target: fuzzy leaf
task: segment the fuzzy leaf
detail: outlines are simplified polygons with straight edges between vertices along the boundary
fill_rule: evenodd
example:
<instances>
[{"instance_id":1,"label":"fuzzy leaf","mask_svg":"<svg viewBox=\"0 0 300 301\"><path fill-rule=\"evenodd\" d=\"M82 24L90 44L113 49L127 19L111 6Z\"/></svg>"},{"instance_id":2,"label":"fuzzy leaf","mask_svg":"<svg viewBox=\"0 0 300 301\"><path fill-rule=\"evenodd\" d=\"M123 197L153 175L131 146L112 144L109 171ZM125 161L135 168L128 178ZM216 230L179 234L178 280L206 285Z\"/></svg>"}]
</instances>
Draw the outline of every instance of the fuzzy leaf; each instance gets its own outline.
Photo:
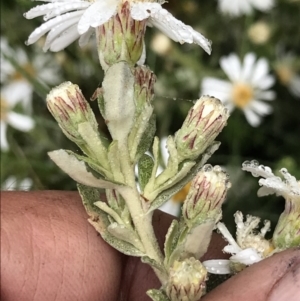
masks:
<instances>
[{"instance_id":1,"label":"fuzzy leaf","mask_svg":"<svg viewBox=\"0 0 300 301\"><path fill-rule=\"evenodd\" d=\"M108 217L108 214L100 209L93 204L97 202L101 199L101 190L94 188L89 187L79 184L77 186L86 210L90 217L89 221L91 225L93 225L95 229L99 232L104 240L113 247L119 251L127 255L132 256L142 256L146 255L130 243L124 241L117 238L108 231L108 227L110 227L111 223Z\"/></svg>"},{"instance_id":2,"label":"fuzzy leaf","mask_svg":"<svg viewBox=\"0 0 300 301\"><path fill-rule=\"evenodd\" d=\"M167 296L162 290L152 289L146 292L149 297L154 301L171 301Z\"/></svg>"},{"instance_id":3,"label":"fuzzy leaf","mask_svg":"<svg viewBox=\"0 0 300 301\"><path fill-rule=\"evenodd\" d=\"M139 115L140 116L135 116L135 121L130 132L128 139L128 143L130 150L130 155L132 162L136 157L137 150L141 140L143 139L145 134L149 134L146 132L149 127L149 121L153 115L153 108L151 105L147 105ZM147 148L144 152L148 150Z\"/></svg>"},{"instance_id":4,"label":"fuzzy leaf","mask_svg":"<svg viewBox=\"0 0 300 301\"><path fill-rule=\"evenodd\" d=\"M138 179L141 190L142 191L143 191L151 176L154 164L153 160L149 155L145 154L140 158L140 159L138 163Z\"/></svg>"},{"instance_id":5,"label":"fuzzy leaf","mask_svg":"<svg viewBox=\"0 0 300 301\"><path fill-rule=\"evenodd\" d=\"M168 188L160 193L156 198L151 204L149 211L150 212L158 208L167 201L175 194L179 191L189 182L190 182L197 173L207 161L215 151L219 148L220 144L220 142L214 142L211 146L207 148L205 152L202 154L201 158L192 168L187 175L173 186L172 185Z\"/></svg>"},{"instance_id":6,"label":"fuzzy leaf","mask_svg":"<svg viewBox=\"0 0 300 301\"><path fill-rule=\"evenodd\" d=\"M168 232L167 232L165 241L164 246L165 259L164 262L166 267L170 266L169 265L169 262L171 255L175 248L176 248L179 236L179 225L178 221L174 219L169 227Z\"/></svg>"},{"instance_id":7,"label":"fuzzy leaf","mask_svg":"<svg viewBox=\"0 0 300 301\"><path fill-rule=\"evenodd\" d=\"M113 175L114 180L118 182L124 183L124 178L122 173L121 170L120 158L118 146L118 141L113 141L110 145L108 149L108 158Z\"/></svg>"},{"instance_id":8,"label":"fuzzy leaf","mask_svg":"<svg viewBox=\"0 0 300 301\"><path fill-rule=\"evenodd\" d=\"M90 217L95 217L95 216L103 214L103 213L99 208L94 205L94 203L102 199L104 199L104 190L89 187L81 184L77 184L77 188L81 197L84 206L86 210L86 211Z\"/></svg>"},{"instance_id":9,"label":"fuzzy leaf","mask_svg":"<svg viewBox=\"0 0 300 301\"><path fill-rule=\"evenodd\" d=\"M147 127L142 136L137 147L136 153L135 156L135 161L137 161L142 155L143 154L150 149L151 143L152 145L153 140L156 130L156 117L153 113L150 119L147 124Z\"/></svg>"},{"instance_id":10,"label":"fuzzy leaf","mask_svg":"<svg viewBox=\"0 0 300 301\"><path fill-rule=\"evenodd\" d=\"M98 188L106 188L113 189L119 186L115 183L113 183L103 179L100 175L96 175L96 172L91 169L84 160L84 157L81 157L70 151L62 150L55 150L57 151L48 152L49 157L66 173L75 181L84 185L93 187Z\"/></svg>"},{"instance_id":11,"label":"fuzzy leaf","mask_svg":"<svg viewBox=\"0 0 300 301\"><path fill-rule=\"evenodd\" d=\"M120 224L123 224L123 222L118 213L108 206L106 202L98 201L93 204L100 209L105 212L113 218L114 220L115 221Z\"/></svg>"},{"instance_id":12,"label":"fuzzy leaf","mask_svg":"<svg viewBox=\"0 0 300 301\"><path fill-rule=\"evenodd\" d=\"M166 272L163 266L158 263L158 262L151 258L147 256L143 256L141 259L142 262L145 263L158 270L165 273Z\"/></svg>"},{"instance_id":13,"label":"fuzzy leaf","mask_svg":"<svg viewBox=\"0 0 300 301\"><path fill-rule=\"evenodd\" d=\"M116 223L112 223L107 229L109 233L113 235L115 237L132 245L142 252L145 253L144 247L143 246L138 236L133 230L128 228L124 225L123 225Z\"/></svg>"}]
</instances>

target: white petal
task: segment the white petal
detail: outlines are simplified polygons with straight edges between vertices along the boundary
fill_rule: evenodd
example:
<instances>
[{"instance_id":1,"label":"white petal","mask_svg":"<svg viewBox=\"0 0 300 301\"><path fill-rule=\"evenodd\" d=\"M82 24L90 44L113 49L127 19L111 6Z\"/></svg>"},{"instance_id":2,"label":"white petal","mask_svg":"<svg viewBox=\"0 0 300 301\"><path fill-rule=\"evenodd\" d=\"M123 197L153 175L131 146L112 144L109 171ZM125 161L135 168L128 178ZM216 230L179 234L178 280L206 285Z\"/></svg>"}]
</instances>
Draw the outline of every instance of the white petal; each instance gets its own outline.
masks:
<instances>
[{"instance_id":1,"label":"white petal","mask_svg":"<svg viewBox=\"0 0 300 301\"><path fill-rule=\"evenodd\" d=\"M57 38L65 31L69 28L78 23L79 20L82 15L82 12L76 12L76 14L75 14L66 21L56 26L50 30L47 36L43 49L45 51L47 51L50 47L53 41Z\"/></svg>"},{"instance_id":2,"label":"white petal","mask_svg":"<svg viewBox=\"0 0 300 301\"><path fill-rule=\"evenodd\" d=\"M249 53L245 55L243 63L243 67L241 73L241 80L247 82L249 82L250 81L253 70L256 57L254 53Z\"/></svg>"},{"instance_id":3,"label":"white petal","mask_svg":"<svg viewBox=\"0 0 300 301\"><path fill-rule=\"evenodd\" d=\"M270 91L258 91L255 93L255 97L258 99L266 100L270 101L275 99L276 95L277 94L273 91L269 90Z\"/></svg>"},{"instance_id":4,"label":"white petal","mask_svg":"<svg viewBox=\"0 0 300 301\"><path fill-rule=\"evenodd\" d=\"M60 24L62 24L70 19L72 19L75 14L75 16L82 13L80 12L70 12L72 13L67 13L61 16L58 16L44 23L33 31L30 35L27 41L27 44L32 44L36 42L42 36L53 28Z\"/></svg>"},{"instance_id":5,"label":"white petal","mask_svg":"<svg viewBox=\"0 0 300 301\"><path fill-rule=\"evenodd\" d=\"M101 1L94 2L90 7L86 9L83 15L78 24L78 32L81 34L87 32L90 27L97 27L103 24L109 20L112 16L116 14L117 8L117 6L119 2L119 0L104 0L106 1L101 0Z\"/></svg>"},{"instance_id":6,"label":"white petal","mask_svg":"<svg viewBox=\"0 0 300 301\"><path fill-rule=\"evenodd\" d=\"M274 0L252 0L252 3L255 8L262 11L267 11L271 9L274 5Z\"/></svg>"},{"instance_id":7,"label":"white petal","mask_svg":"<svg viewBox=\"0 0 300 301\"><path fill-rule=\"evenodd\" d=\"M234 249L232 252L236 253L240 251L241 249L238 245L235 240L230 233L224 223L219 222L217 225L217 229L219 230L222 235L227 241Z\"/></svg>"},{"instance_id":8,"label":"white petal","mask_svg":"<svg viewBox=\"0 0 300 301\"><path fill-rule=\"evenodd\" d=\"M227 57L223 57L220 59L220 63L221 67L231 81L235 82L240 80L241 72L241 64L240 60L236 54L232 54Z\"/></svg>"},{"instance_id":9,"label":"white petal","mask_svg":"<svg viewBox=\"0 0 300 301\"><path fill-rule=\"evenodd\" d=\"M17 183L16 177L12 176L9 177L4 181L2 185L1 190L6 191L12 191L16 189L16 181Z\"/></svg>"},{"instance_id":10,"label":"white petal","mask_svg":"<svg viewBox=\"0 0 300 301\"><path fill-rule=\"evenodd\" d=\"M62 50L79 38L80 35L79 35L77 27L77 24L75 24L67 29L65 32L53 41L50 47L50 50L53 52L57 52Z\"/></svg>"},{"instance_id":11,"label":"white petal","mask_svg":"<svg viewBox=\"0 0 300 301\"><path fill-rule=\"evenodd\" d=\"M178 20L171 14L167 10L163 9L159 3L143 2L131 3L131 15L133 19L138 20L143 20L149 18L148 20L149 24L155 26L171 39L182 44L185 43L194 43L202 47L207 53L211 54L211 42L207 40L204 36L197 32L190 26L186 25L182 22Z\"/></svg>"},{"instance_id":12,"label":"white petal","mask_svg":"<svg viewBox=\"0 0 300 301\"><path fill-rule=\"evenodd\" d=\"M251 82L254 86L255 85L261 81L267 75L269 71L269 67L268 62L265 58L260 58L254 67L252 75Z\"/></svg>"},{"instance_id":13,"label":"white petal","mask_svg":"<svg viewBox=\"0 0 300 301\"><path fill-rule=\"evenodd\" d=\"M296 98L300 98L300 76L295 75L291 80L288 87L290 91Z\"/></svg>"},{"instance_id":14,"label":"white petal","mask_svg":"<svg viewBox=\"0 0 300 301\"><path fill-rule=\"evenodd\" d=\"M7 103L10 108L12 108L18 103L22 103L23 107L24 107L31 103L33 88L30 83L24 80L19 80L21 81L14 81L2 87L1 92L1 94L4 99Z\"/></svg>"},{"instance_id":15,"label":"white petal","mask_svg":"<svg viewBox=\"0 0 300 301\"><path fill-rule=\"evenodd\" d=\"M251 265L254 263L261 261L262 259L261 255L258 254L257 251L251 248L249 248L241 251L235 255L231 256L230 259L232 261L241 263L247 265Z\"/></svg>"},{"instance_id":16,"label":"white petal","mask_svg":"<svg viewBox=\"0 0 300 301\"><path fill-rule=\"evenodd\" d=\"M180 211L180 207L181 207L179 202L175 202L172 200L170 200L168 201L158 208L159 210L167 213L176 217L179 217Z\"/></svg>"},{"instance_id":17,"label":"white petal","mask_svg":"<svg viewBox=\"0 0 300 301\"><path fill-rule=\"evenodd\" d=\"M91 5L91 2L87 1L83 1L85 2L72 3L68 3L62 7L58 9L50 11L47 15L43 16L45 21L52 18L63 14L67 12L73 11L77 11L82 13L83 15L84 10Z\"/></svg>"},{"instance_id":18,"label":"white petal","mask_svg":"<svg viewBox=\"0 0 300 301\"><path fill-rule=\"evenodd\" d=\"M259 126L259 125L261 122L261 118L254 112L250 109L247 108L243 110L243 111L248 122L251 126L255 127Z\"/></svg>"},{"instance_id":19,"label":"white petal","mask_svg":"<svg viewBox=\"0 0 300 301\"><path fill-rule=\"evenodd\" d=\"M266 76L261 80L260 81L255 83L255 87L263 90L269 89L270 87L274 85L275 81L275 78L273 76L269 75Z\"/></svg>"},{"instance_id":20,"label":"white petal","mask_svg":"<svg viewBox=\"0 0 300 301\"><path fill-rule=\"evenodd\" d=\"M94 32L94 28L90 28L87 32L80 36L79 41L79 45L80 47L84 47L88 43L90 38Z\"/></svg>"},{"instance_id":21,"label":"white petal","mask_svg":"<svg viewBox=\"0 0 300 301\"><path fill-rule=\"evenodd\" d=\"M21 181L19 186L20 190L26 191L30 190L31 186L32 188L33 183L32 179L28 178L26 178Z\"/></svg>"},{"instance_id":22,"label":"white petal","mask_svg":"<svg viewBox=\"0 0 300 301\"><path fill-rule=\"evenodd\" d=\"M0 121L0 147L2 151L8 151L9 149L9 147L6 134L7 126L6 122Z\"/></svg>"},{"instance_id":23,"label":"white petal","mask_svg":"<svg viewBox=\"0 0 300 301\"><path fill-rule=\"evenodd\" d=\"M265 115L270 114L273 110L273 108L268 104L258 100L253 100L249 105L250 108L254 110L254 111L260 115Z\"/></svg>"},{"instance_id":24,"label":"white petal","mask_svg":"<svg viewBox=\"0 0 300 301\"><path fill-rule=\"evenodd\" d=\"M9 112L7 115L7 123L9 124L16 129L17 129L24 132L30 131L34 126L35 125L33 119L27 116L17 113L13 112Z\"/></svg>"},{"instance_id":25,"label":"white petal","mask_svg":"<svg viewBox=\"0 0 300 301\"><path fill-rule=\"evenodd\" d=\"M203 79L202 83L202 87L201 94L204 95L208 95L213 96L217 98L223 102L224 104L229 102L231 97L232 87L233 86L231 82L222 80L215 78L207 77Z\"/></svg>"},{"instance_id":26,"label":"white petal","mask_svg":"<svg viewBox=\"0 0 300 301\"><path fill-rule=\"evenodd\" d=\"M230 260L220 259L218 260L208 260L201 263L205 266L205 267L209 273L216 274L220 274L218 275L225 274L229 274L231 273L230 266Z\"/></svg>"},{"instance_id":27,"label":"white petal","mask_svg":"<svg viewBox=\"0 0 300 301\"><path fill-rule=\"evenodd\" d=\"M32 19L36 17L45 15L49 12L54 11L59 8L66 5L67 4L65 4L61 2L54 2L56 3L51 3L40 5L37 6L31 9L23 15L27 19Z\"/></svg>"}]
</instances>

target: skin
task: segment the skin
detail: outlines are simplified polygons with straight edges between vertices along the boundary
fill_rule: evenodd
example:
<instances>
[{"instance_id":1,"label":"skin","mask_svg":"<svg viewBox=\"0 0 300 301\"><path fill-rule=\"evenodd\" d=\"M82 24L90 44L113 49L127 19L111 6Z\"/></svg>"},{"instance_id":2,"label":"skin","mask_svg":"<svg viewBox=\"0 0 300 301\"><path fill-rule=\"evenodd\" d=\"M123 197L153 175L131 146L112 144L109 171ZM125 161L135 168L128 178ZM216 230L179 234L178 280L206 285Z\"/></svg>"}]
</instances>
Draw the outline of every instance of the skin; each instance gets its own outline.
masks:
<instances>
[{"instance_id":1,"label":"skin","mask_svg":"<svg viewBox=\"0 0 300 301\"><path fill-rule=\"evenodd\" d=\"M1 300L6 301L54 301L70 300L87 301L145 301L151 299L144 294L147 289L160 287L159 282L149 266L142 264L138 258L126 257L107 245L87 221L87 217L79 196L76 192L47 191L40 192L1 192ZM219 286L203 298L204 301L234 301L247 300L263 301L300 300L300 248L282 252L248 268ZM164 236L171 221L171 217L157 210L153 219L159 241L162 246ZM213 239L207 254L203 260L213 258L226 258L221 251L225 244L218 235L214 235Z\"/></svg>"}]
</instances>

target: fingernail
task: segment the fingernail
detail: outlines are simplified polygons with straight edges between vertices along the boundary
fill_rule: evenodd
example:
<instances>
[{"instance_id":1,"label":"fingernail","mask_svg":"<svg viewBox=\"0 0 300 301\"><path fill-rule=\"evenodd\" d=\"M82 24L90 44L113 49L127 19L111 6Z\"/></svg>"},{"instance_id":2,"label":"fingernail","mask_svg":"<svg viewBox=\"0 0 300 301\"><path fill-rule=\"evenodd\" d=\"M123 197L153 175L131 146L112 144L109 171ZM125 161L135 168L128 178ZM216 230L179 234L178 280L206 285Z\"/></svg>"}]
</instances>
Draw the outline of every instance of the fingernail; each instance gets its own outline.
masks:
<instances>
[{"instance_id":1,"label":"fingernail","mask_svg":"<svg viewBox=\"0 0 300 301\"><path fill-rule=\"evenodd\" d=\"M285 273L283 277L276 283L271 291L267 300L268 301L299 301L300 299L300 264L296 264L289 269L287 273Z\"/></svg>"}]
</instances>

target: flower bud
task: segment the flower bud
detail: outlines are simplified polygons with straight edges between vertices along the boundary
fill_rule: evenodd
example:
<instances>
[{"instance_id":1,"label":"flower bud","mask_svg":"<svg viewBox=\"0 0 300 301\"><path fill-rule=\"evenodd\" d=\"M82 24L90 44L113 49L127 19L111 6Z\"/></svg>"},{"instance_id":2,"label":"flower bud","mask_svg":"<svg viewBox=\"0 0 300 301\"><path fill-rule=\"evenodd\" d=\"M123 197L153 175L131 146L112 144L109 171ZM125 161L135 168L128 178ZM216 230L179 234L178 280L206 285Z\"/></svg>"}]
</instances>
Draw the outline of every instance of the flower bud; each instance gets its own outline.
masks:
<instances>
[{"instance_id":1,"label":"flower bud","mask_svg":"<svg viewBox=\"0 0 300 301\"><path fill-rule=\"evenodd\" d=\"M136 108L137 113L141 112L144 107L145 104L150 104L151 101L154 93L154 85L156 80L156 76L155 75L148 67L144 66L137 66L134 71L135 80L134 91L135 96Z\"/></svg>"},{"instance_id":2,"label":"flower bud","mask_svg":"<svg viewBox=\"0 0 300 301\"><path fill-rule=\"evenodd\" d=\"M170 272L168 282L166 286L166 292L171 301L196 301L200 299L205 293L206 288L207 272L206 268L202 265L200 261L192 257L186 259L182 261L175 261L173 265L170 269Z\"/></svg>"},{"instance_id":3,"label":"flower bud","mask_svg":"<svg viewBox=\"0 0 300 301\"><path fill-rule=\"evenodd\" d=\"M85 122L89 122L93 129L97 132L97 123L93 112L78 86L69 82L65 82L60 85L52 89L47 96L47 106L49 110L58 123L64 133L69 139L78 144L84 143L82 138L78 131L78 125Z\"/></svg>"},{"instance_id":4,"label":"flower bud","mask_svg":"<svg viewBox=\"0 0 300 301\"><path fill-rule=\"evenodd\" d=\"M295 196L294 200L290 199L286 199L285 210L281 215L278 222L273 235L273 243L275 247L280 250L283 250L294 247L299 247L300 245L300 197L299 195L297 201Z\"/></svg>"},{"instance_id":5,"label":"flower bud","mask_svg":"<svg viewBox=\"0 0 300 301\"><path fill-rule=\"evenodd\" d=\"M203 166L201 170L192 181L190 190L183 205L182 212L184 218L187 224L192 224L206 221L207 220L217 220L221 213L221 206L225 199L227 192L231 185L229 181L228 175L218 166L213 167L208 164Z\"/></svg>"},{"instance_id":6,"label":"flower bud","mask_svg":"<svg viewBox=\"0 0 300 301\"><path fill-rule=\"evenodd\" d=\"M206 96L202 96L190 110L181 128L175 133L175 141L179 156L182 161L186 159L193 160L200 156L210 144L214 141L216 137L222 130L226 123L229 116L228 110L224 106L221 101L213 97Z\"/></svg>"},{"instance_id":7,"label":"flower bud","mask_svg":"<svg viewBox=\"0 0 300 301\"><path fill-rule=\"evenodd\" d=\"M109 21L96 28L96 32L98 43L98 50L100 62L103 69L105 70L110 66L121 61L126 61L129 65L134 66L141 57L143 53L143 43L146 26L146 20L138 21L132 19L130 12L130 5L128 1L126 1L122 4L120 4L116 15L112 17Z\"/></svg>"}]
</instances>

